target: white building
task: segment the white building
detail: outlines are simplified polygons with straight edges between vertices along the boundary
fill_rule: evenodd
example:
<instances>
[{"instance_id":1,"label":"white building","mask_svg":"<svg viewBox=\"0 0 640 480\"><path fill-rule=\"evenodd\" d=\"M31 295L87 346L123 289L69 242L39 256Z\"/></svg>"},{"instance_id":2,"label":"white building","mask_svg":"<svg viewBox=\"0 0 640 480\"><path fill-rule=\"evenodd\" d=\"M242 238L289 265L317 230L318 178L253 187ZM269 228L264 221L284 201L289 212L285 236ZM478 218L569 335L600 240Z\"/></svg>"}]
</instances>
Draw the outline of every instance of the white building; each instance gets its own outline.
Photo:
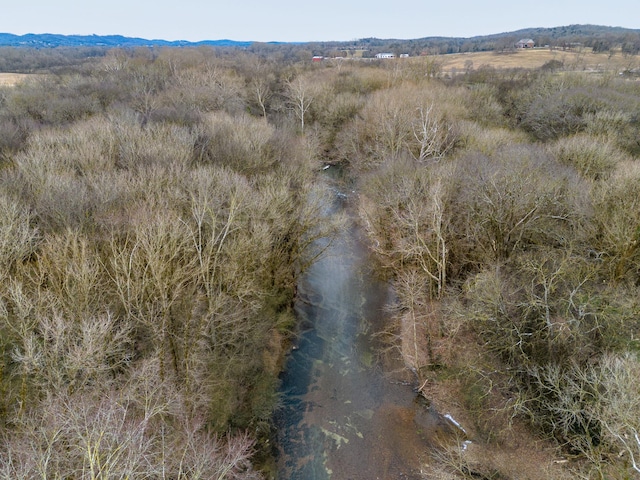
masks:
<instances>
[{"instance_id":1,"label":"white building","mask_svg":"<svg viewBox=\"0 0 640 480\"><path fill-rule=\"evenodd\" d=\"M395 54L391 53L379 53L375 55L376 58L381 59L395 58Z\"/></svg>"}]
</instances>

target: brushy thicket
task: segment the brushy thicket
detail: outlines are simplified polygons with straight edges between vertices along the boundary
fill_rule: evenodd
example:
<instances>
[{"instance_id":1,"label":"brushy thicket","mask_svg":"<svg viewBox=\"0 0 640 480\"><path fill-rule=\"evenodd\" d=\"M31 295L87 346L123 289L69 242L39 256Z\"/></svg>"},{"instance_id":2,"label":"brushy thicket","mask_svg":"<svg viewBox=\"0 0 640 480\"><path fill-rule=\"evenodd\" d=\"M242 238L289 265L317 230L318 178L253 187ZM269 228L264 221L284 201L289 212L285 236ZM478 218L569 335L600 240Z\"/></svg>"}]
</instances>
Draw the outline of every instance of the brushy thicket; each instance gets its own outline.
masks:
<instances>
[{"instance_id":1,"label":"brushy thicket","mask_svg":"<svg viewBox=\"0 0 640 480\"><path fill-rule=\"evenodd\" d=\"M251 78L240 75L241 64L230 66L211 51L114 52L86 72L44 77L4 90L1 97L0 238L0 403L1 433L0 478L259 478L251 463L258 442L268 441L284 346L293 324L292 304L297 279L306 262L307 246L327 228L319 224L321 193L313 193L313 172L318 166L308 140L287 127L288 110L263 109L274 116L273 122L244 113L252 101Z\"/></svg>"},{"instance_id":2,"label":"brushy thicket","mask_svg":"<svg viewBox=\"0 0 640 480\"><path fill-rule=\"evenodd\" d=\"M470 72L445 81L434 78L427 59L306 65L206 49L111 51L76 71L46 76L0 91L0 263L0 478L260 478L252 465L254 450L265 452L284 346L294 321L291 310L297 277L314 253L307 248L316 236L331 232L321 216L322 196L314 176L323 161L344 164L357 191L362 222L381 267L393 281L399 299L394 307L399 346L420 387L450 377L458 378L466 407L475 415L479 437L500 444L500 436L487 427L501 418L524 419L564 451L587 461L571 464L575 475L623 478L640 471L640 406L637 386L640 270L640 125L637 118L640 85L618 77L553 71ZM464 363L460 348L473 343L494 370Z\"/></svg>"},{"instance_id":3,"label":"brushy thicket","mask_svg":"<svg viewBox=\"0 0 640 480\"><path fill-rule=\"evenodd\" d=\"M638 368L637 343L640 315L640 198L638 168L638 83L609 76L541 71L486 75L467 74L447 84L403 76L367 101L358 120L343 134L346 156L359 179L363 221L382 266L394 280L397 292L396 331L407 366L416 374L418 386L457 377L465 406L473 413L477 436L495 444L506 441L507 419L526 419L539 433L556 442L562 452L588 461L572 463L573 476L626 478L638 471L640 412L637 382L629 381ZM489 366L463 364L470 337L476 340ZM512 476L508 466L499 468L476 465L476 473ZM427 155L417 155L419 143L437 146ZM461 468L458 457L458 474L471 475L472 467Z\"/></svg>"}]
</instances>

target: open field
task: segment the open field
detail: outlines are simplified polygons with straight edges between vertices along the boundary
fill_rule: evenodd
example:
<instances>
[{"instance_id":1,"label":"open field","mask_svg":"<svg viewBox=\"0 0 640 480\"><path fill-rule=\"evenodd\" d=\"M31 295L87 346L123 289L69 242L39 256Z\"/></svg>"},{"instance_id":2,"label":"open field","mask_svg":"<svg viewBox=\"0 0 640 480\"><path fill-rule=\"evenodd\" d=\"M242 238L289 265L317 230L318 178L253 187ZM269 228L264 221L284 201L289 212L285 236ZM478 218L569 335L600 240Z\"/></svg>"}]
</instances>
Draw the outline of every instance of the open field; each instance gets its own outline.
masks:
<instances>
[{"instance_id":1,"label":"open field","mask_svg":"<svg viewBox=\"0 0 640 480\"><path fill-rule=\"evenodd\" d=\"M448 73L461 72L471 68L476 69L486 66L497 68L538 68L551 61L556 60L562 62L566 67L578 70L605 71L619 71L636 68L640 65L640 56L628 56L617 53L610 55L606 53L594 53L582 51L568 51L544 49L522 49L514 52L504 53L484 52L453 54L438 56L438 60L442 61L442 70Z\"/></svg>"},{"instance_id":2,"label":"open field","mask_svg":"<svg viewBox=\"0 0 640 480\"><path fill-rule=\"evenodd\" d=\"M30 74L7 73L0 73L0 86L13 86L27 78Z\"/></svg>"}]
</instances>

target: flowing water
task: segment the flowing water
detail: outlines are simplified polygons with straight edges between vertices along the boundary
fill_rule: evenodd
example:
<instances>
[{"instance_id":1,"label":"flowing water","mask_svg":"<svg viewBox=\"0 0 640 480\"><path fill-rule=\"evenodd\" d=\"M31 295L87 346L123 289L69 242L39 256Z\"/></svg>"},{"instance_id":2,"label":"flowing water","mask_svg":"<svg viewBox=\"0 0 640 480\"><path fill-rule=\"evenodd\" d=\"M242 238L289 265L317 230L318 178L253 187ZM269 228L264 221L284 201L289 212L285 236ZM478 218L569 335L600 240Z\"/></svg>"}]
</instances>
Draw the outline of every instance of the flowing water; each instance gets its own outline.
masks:
<instances>
[{"instance_id":1,"label":"flowing water","mask_svg":"<svg viewBox=\"0 0 640 480\"><path fill-rule=\"evenodd\" d=\"M299 298L296 308L302 332L288 360L282 379L283 404L276 415L278 480L325 480L421 479L421 465L428 462L431 438L441 429L447 429L446 422L416 397L401 366L386 355L380 355L380 344L375 334L385 324L385 306L391 295L389 286L375 277L360 229L351 222L333 241L323 240L326 252L304 275L299 284ZM337 193L328 214L350 213L350 199Z\"/></svg>"}]
</instances>

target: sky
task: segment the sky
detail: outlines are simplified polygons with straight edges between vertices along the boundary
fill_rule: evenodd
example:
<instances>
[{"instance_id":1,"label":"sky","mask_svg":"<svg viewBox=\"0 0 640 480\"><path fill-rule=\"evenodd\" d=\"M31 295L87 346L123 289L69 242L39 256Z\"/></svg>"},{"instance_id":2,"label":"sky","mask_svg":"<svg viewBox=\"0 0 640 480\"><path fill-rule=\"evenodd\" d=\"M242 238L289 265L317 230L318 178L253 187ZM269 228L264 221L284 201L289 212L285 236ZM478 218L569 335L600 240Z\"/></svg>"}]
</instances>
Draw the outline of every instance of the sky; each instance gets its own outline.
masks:
<instances>
[{"instance_id":1,"label":"sky","mask_svg":"<svg viewBox=\"0 0 640 480\"><path fill-rule=\"evenodd\" d=\"M372 37L380 38L411 39L433 36L466 37L506 32L532 27L551 27L575 24L592 24L640 29L640 0L535 0L531 1L499 0L391 0L262 0L33 0L27 1L3 0L0 12L0 32L18 34L34 33L120 35L150 39L199 41L224 39L265 42L347 41Z\"/></svg>"}]
</instances>

